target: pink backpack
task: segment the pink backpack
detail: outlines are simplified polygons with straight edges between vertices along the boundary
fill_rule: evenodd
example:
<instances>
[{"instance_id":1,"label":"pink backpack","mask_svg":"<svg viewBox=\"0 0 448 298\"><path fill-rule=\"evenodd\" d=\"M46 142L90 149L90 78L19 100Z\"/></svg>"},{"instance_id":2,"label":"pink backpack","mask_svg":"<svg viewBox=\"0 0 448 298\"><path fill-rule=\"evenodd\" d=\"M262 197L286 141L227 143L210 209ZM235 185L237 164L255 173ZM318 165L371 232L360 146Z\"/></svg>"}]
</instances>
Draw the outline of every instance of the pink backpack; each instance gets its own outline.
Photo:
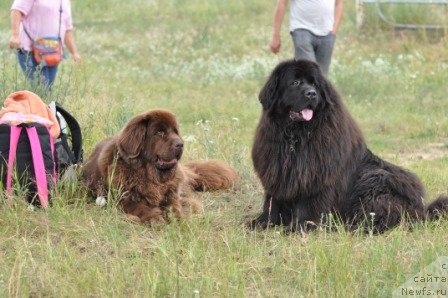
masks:
<instances>
[{"instance_id":1,"label":"pink backpack","mask_svg":"<svg viewBox=\"0 0 448 298\"><path fill-rule=\"evenodd\" d=\"M48 128L43 125L36 123L26 123L17 125L0 124L0 154L2 158L0 161L0 171L2 183L5 189L7 194L12 194L13 188L13 175L15 169L20 185L25 186L28 190L27 198L28 202L45 207L47 207L50 201L49 191L54 185L57 179L56 170L54 139L49 132ZM35 200L37 196L38 200Z\"/></svg>"}]
</instances>

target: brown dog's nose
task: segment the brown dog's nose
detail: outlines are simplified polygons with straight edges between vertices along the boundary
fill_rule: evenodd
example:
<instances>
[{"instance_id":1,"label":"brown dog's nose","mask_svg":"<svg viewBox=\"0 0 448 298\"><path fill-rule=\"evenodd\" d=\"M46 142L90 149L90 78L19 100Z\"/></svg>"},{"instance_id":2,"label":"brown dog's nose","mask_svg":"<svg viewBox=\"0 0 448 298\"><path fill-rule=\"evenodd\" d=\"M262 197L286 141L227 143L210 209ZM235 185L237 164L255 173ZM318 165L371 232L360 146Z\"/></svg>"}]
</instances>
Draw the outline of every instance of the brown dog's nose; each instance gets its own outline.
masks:
<instances>
[{"instance_id":1,"label":"brown dog's nose","mask_svg":"<svg viewBox=\"0 0 448 298\"><path fill-rule=\"evenodd\" d=\"M182 140L178 139L179 140L175 140L173 145L175 145L173 146L177 149L182 149L184 144L183 144Z\"/></svg>"}]
</instances>

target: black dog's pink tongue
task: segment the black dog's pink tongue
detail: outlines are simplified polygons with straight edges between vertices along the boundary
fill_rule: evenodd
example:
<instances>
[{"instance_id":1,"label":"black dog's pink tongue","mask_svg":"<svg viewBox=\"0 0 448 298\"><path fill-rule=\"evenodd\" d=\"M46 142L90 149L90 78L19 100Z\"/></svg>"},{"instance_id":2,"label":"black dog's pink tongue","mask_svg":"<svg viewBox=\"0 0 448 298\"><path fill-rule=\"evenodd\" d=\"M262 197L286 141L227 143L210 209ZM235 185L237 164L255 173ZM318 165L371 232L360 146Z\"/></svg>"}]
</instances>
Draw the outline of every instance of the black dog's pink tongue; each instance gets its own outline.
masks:
<instances>
[{"instance_id":1,"label":"black dog's pink tongue","mask_svg":"<svg viewBox=\"0 0 448 298\"><path fill-rule=\"evenodd\" d=\"M301 114L304 120L306 121L310 121L312 119L313 115L313 111L310 109L305 109L301 111Z\"/></svg>"},{"instance_id":2,"label":"black dog's pink tongue","mask_svg":"<svg viewBox=\"0 0 448 298\"><path fill-rule=\"evenodd\" d=\"M310 121L312 119L313 115L313 111L310 109L305 109L299 112L290 111L289 114L290 119L293 121L302 120L306 121Z\"/></svg>"}]
</instances>

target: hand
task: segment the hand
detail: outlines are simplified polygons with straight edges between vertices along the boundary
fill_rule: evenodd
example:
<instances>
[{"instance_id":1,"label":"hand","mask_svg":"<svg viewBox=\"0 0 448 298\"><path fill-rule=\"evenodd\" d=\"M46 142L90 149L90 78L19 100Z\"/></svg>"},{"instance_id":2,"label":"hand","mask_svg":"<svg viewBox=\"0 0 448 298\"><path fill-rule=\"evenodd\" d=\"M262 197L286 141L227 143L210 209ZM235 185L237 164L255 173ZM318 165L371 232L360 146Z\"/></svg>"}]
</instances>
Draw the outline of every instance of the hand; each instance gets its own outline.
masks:
<instances>
[{"instance_id":1,"label":"hand","mask_svg":"<svg viewBox=\"0 0 448 298\"><path fill-rule=\"evenodd\" d=\"M72 58L74 61L75 62L80 62L81 60L81 55L80 57L79 53L74 53L73 55L72 53Z\"/></svg>"},{"instance_id":2,"label":"hand","mask_svg":"<svg viewBox=\"0 0 448 298\"><path fill-rule=\"evenodd\" d=\"M9 45L10 49L20 49L21 47L20 40L19 36L13 36L10 38Z\"/></svg>"},{"instance_id":3,"label":"hand","mask_svg":"<svg viewBox=\"0 0 448 298\"><path fill-rule=\"evenodd\" d=\"M270 43L270 50L275 54L276 54L280 51L281 45L281 41L279 37L273 36L273 37Z\"/></svg>"}]
</instances>

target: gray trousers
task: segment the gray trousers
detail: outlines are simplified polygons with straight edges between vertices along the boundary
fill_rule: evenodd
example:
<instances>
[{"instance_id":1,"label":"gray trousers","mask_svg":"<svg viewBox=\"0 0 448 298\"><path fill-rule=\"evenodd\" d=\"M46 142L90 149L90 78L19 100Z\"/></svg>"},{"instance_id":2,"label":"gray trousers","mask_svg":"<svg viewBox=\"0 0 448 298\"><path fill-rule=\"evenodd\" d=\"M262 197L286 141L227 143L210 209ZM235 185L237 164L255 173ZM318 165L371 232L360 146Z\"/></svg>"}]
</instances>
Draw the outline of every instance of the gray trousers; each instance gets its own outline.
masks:
<instances>
[{"instance_id":1,"label":"gray trousers","mask_svg":"<svg viewBox=\"0 0 448 298\"><path fill-rule=\"evenodd\" d=\"M313 61L317 63L320 67L323 73L326 75L328 74L332 54L335 41L335 35L331 33L325 36L319 36L315 35L311 32L305 29L296 29L290 33L294 44L295 51L294 55L295 59L305 59Z\"/></svg>"}]
</instances>

